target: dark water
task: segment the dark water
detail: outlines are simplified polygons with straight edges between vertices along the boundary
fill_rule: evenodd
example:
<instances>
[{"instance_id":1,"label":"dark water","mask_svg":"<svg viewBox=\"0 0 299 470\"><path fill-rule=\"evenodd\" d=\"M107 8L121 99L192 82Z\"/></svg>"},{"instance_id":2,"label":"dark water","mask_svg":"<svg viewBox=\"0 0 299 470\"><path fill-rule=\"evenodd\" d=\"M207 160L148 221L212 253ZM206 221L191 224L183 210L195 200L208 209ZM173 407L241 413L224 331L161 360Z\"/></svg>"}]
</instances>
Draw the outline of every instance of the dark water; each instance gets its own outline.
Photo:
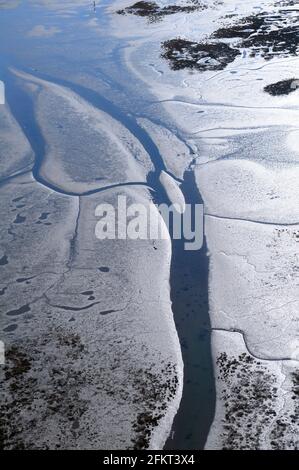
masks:
<instances>
[{"instance_id":1,"label":"dark water","mask_svg":"<svg viewBox=\"0 0 299 470\"><path fill-rule=\"evenodd\" d=\"M178 412L174 420L171 432L165 446L165 450L186 450L203 449L214 417L216 400L216 396L211 347L211 330L209 314L208 291L208 281L209 263L205 238L202 248L196 251L186 251L184 245L184 240L172 239L172 252L171 275L170 279L172 308L175 322L180 342L184 366L183 394ZM202 204L202 199L195 182L193 171L185 171L184 180L181 186L186 202L191 205ZM158 204L169 202L161 187L153 194L154 202ZM194 225L194 212L192 223Z\"/></svg>"},{"instance_id":2,"label":"dark water","mask_svg":"<svg viewBox=\"0 0 299 470\"><path fill-rule=\"evenodd\" d=\"M202 249L198 251L185 251L182 240L173 240L173 253L171 273L171 294L174 317L181 346L184 365L184 383L182 399L178 413L174 421L171 434L164 448L171 450L182 449L203 449L214 416L216 399L211 350L211 337L208 301L208 261L206 244L205 239ZM186 171L182 188L187 204L201 204L202 200L194 181L194 174Z\"/></svg>"},{"instance_id":3,"label":"dark water","mask_svg":"<svg viewBox=\"0 0 299 470\"><path fill-rule=\"evenodd\" d=\"M167 197L159 183L160 170L166 170L163 160L156 145L147 133L137 124L137 117L144 114L142 107L142 99L149 100L145 90L143 99L136 92L136 97L132 97L126 89L125 76L123 87L110 75L100 61L96 66L97 76L109 83L109 98L87 87L85 82L81 84L72 80L64 78L65 73L57 74L58 69L77 67L88 68L94 74L95 66L91 58L90 47L94 47L94 38L85 38L89 46L87 56L73 57L75 53L73 49L67 54L64 48L59 55L55 39L41 39L34 54L31 49L31 40L23 40L24 23L29 28L33 24L47 20L44 9L32 9L32 21L22 4L20 7L5 13L5 26L1 29L3 22L0 17L0 78L6 83L6 98L15 117L23 129L36 155L33 173L36 180L56 191L64 192L44 181L39 174L39 169L45 154L45 142L35 118L33 103L19 83L9 71L9 67L13 66L45 79L62 85L70 89L123 124L141 143L150 156L155 170L148 176L148 183L154 190L153 196L157 203L167 202ZM179 411L174 421L172 431L166 445L166 449L203 449L214 414L215 404L215 392L210 343L210 327L208 305L208 260L206 246L198 251L184 251L184 241L173 240L173 254L171 270L171 294L174 316L182 350L184 365L184 384L183 395ZM97 40L97 45L101 51L102 63L111 61L111 71L114 66L121 67L123 44L117 44L111 54L105 58L105 46L109 41L106 36ZM191 170L184 174L184 181L181 187L187 202L193 204L202 202ZM64 43L74 44L74 31L64 36ZM3 48L4 40L11 39L8 49ZM38 71L32 71L32 64L38 64ZM47 63L43 57L43 47L47 55ZM10 34L13 29L17 31L22 30L19 34ZM124 101L116 104L121 94ZM107 24L104 16L101 25ZM80 23L80 14L76 21ZM82 34L78 29L78 35ZM85 194L91 194L94 190Z\"/></svg>"}]
</instances>

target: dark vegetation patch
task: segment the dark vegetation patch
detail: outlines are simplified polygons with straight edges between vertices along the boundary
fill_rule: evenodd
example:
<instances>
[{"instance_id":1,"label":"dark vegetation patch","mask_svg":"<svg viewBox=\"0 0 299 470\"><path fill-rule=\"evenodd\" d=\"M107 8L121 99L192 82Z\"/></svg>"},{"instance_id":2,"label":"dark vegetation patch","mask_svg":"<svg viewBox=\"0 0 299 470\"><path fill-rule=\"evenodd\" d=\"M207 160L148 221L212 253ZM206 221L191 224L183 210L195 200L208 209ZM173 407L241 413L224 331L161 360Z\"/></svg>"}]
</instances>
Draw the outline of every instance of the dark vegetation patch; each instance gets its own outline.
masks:
<instances>
[{"instance_id":1,"label":"dark vegetation patch","mask_svg":"<svg viewBox=\"0 0 299 470\"><path fill-rule=\"evenodd\" d=\"M298 0L277 0L274 5L274 6L279 7L286 7L297 6L298 4Z\"/></svg>"},{"instance_id":2,"label":"dark vegetation patch","mask_svg":"<svg viewBox=\"0 0 299 470\"><path fill-rule=\"evenodd\" d=\"M17 346L8 347L6 351L6 360L0 408L0 448L7 450L37 450L75 448L82 438L94 443L104 431L101 423L93 422L93 411L91 407L96 404L89 398L97 396L100 402L109 402L107 413L118 410L130 403L132 407L132 442L129 449L148 449L153 429L158 426L167 409L168 403L175 395L179 384L175 365L166 362L158 372L150 367L141 367L138 358L132 357L127 343L122 344L121 340L111 342L106 349L102 350L100 356L94 356L89 350L88 344L83 344L79 335L60 329L51 329L47 334L19 342ZM123 443L119 435L119 445L125 448L126 436ZM51 429L54 422L56 429Z\"/></svg>"},{"instance_id":3,"label":"dark vegetation patch","mask_svg":"<svg viewBox=\"0 0 299 470\"><path fill-rule=\"evenodd\" d=\"M177 70L186 68L195 69L200 71L211 70L222 70L237 57L242 49L249 49L249 56L254 57L260 55L265 59L269 60L276 56L288 57L298 55L299 45L299 28L298 15L294 15L286 10L279 10L273 13L264 12L246 17L236 20L231 24L220 28L213 33L205 42L198 43L179 38L169 40L162 43L163 52L162 57L168 60L172 69ZM229 39L233 40L233 46L224 41ZM222 42L214 42L217 40L225 40Z\"/></svg>"},{"instance_id":4,"label":"dark vegetation patch","mask_svg":"<svg viewBox=\"0 0 299 470\"><path fill-rule=\"evenodd\" d=\"M163 50L162 57L168 60L172 69L177 70L188 68L202 71L211 70L222 70L240 54L239 50L235 49L224 43L200 43L189 41L181 38L171 39L162 43Z\"/></svg>"},{"instance_id":5,"label":"dark vegetation patch","mask_svg":"<svg viewBox=\"0 0 299 470\"><path fill-rule=\"evenodd\" d=\"M176 396L178 385L178 379L175 365L169 362L162 367L160 371L153 371L150 367L146 368L138 366L138 362L134 365L128 363L128 368L125 382L117 380L119 367L123 370L123 363L125 359L125 355L117 353L113 355L111 366L111 373L102 380L102 391L114 399L116 408L126 403L132 403L135 408L135 415L132 425L134 433L128 450L140 450L148 448L153 431L159 424L168 409L168 403Z\"/></svg>"},{"instance_id":6,"label":"dark vegetation patch","mask_svg":"<svg viewBox=\"0 0 299 470\"><path fill-rule=\"evenodd\" d=\"M264 87L264 91L274 96L287 95L293 92L298 88L299 88L299 80L294 78L293 79L289 79L280 81L276 83L268 85Z\"/></svg>"},{"instance_id":7,"label":"dark vegetation patch","mask_svg":"<svg viewBox=\"0 0 299 470\"><path fill-rule=\"evenodd\" d=\"M19 351L17 347L13 346L7 351L6 356L6 361L10 362L11 366L9 369L5 368L6 372L5 373L5 379L8 380L12 378L17 378L21 376L30 370L31 366L31 362L29 358L23 352Z\"/></svg>"},{"instance_id":8,"label":"dark vegetation patch","mask_svg":"<svg viewBox=\"0 0 299 470\"><path fill-rule=\"evenodd\" d=\"M158 426L161 419L167 410L168 404L176 395L178 384L178 380L175 366L169 362L160 373L156 373L149 370L140 369L135 372L135 377L134 386L137 388L138 392L134 398L134 404L135 402L139 409L145 408L145 411L138 413L136 420L133 426L135 432L135 436L132 440L132 449L137 450L148 449L153 429Z\"/></svg>"},{"instance_id":9,"label":"dark vegetation patch","mask_svg":"<svg viewBox=\"0 0 299 470\"><path fill-rule=\"evenodd\" d=\"M275 406L279 394L275 376L266 370L262 363L248 354L244 353L235 358L223 353L218 356L217 361L220 371L219 379L223 382L222 398L225 408L224 431L222 435L223 448L233 450L257 450L263 448L260 439L263 434L269 435L270 441L270 449L274 450L293 449L298 449L299 397L299 372L294 372L291 377L293 384L293 396L288 397L287 408L282 410L278 416Z\"/></svg>"},{"instance_id":10,"label":"dark vegetation patch","mask_svg":"<svg viewBox=\"0 0 299 470\"><path fill-rule=\"evenodd\" d=\"M39 449L34 437L34 431L37 425L39 430L46 429L48 420L54 419L58 429L62 424L65 430L72 426L75 419L79 419L87 409L88 402L80 397L80 391L84 381L84 371L72 366L73 362L79 360L83 353L84 347L81 342L79 336L71 334L65 335L60 331L56 336L56 344L63 355L64 363L58 367L53 358L44 356L42 362L36 366L36 354L40 354L46 347L49 340L48 336L40 340L40 345L30 344L26 348L19 345L8 348L6 352L6 364L4 369L5 377L5 394L3 390L0 408L0 448L6 450L20 450ZM43 449L48 449L48 444L44 445ZM47 375L42 374L47 368ZM59 443L56 448L60 447Z\"/></svg>"},{"instance_id":11,"label":"dark vegetation patch","mask_svg":"<svg viewBox=\"0 0 299 470\"><path fill-rule=\"evenodd\" d=\"M270 14L266 12L246 17L231 25L220 28L211 36L216 39L241 38L236 47L250 49L250 55L253 57L260 55L267 60L271 59L277 55L287 57L291 55L296 56L298 53L298 38L299 31L298 16L292 16L285 12L279 12Z\"/></svg>"},{"instance_id":12,"label":"dark vegetation patch","mask_svg":"<svg viewBox=\"0 0 299 470\"><path fill-rule=\"evenodd\" d=\"M220 377L224 384L222 395L222 399L225 407L225 417L224 432L222 436L223 448L233 450L251 450L260 448L260 437L262 433L272 422L276 415L274 404L277 397L277 389L275 386L275 376L265 371L261 363L246 353L241 354L238 358L230 357L225 353L221 353L217 359L217 363L220 369Z\"/></svg>"},{"instance_id":13,"label":"dark vegetation patch","mask_svg":"<svg viewBox=\"0 0 299 470\"><path fill-rule=\"evenodd\" d=\"M154 2L150 1L140 1L130 6L120 10L115 13L120 14L130 14L138 16L145 17L151 22L156 22L160 20L165 16L168 16L177 13L191 13L198 10L203 10L207 8L207 5L199 1L195 0L191 0L189 5L169 5L161 7Z\"/></svg>"},{"instance_id":14,"label":"dark vegetation patch","mask_svg":"<svg viewBox=\"0 0 299 470\"><path fill-rule=\"evenodd\" d=\"M298 436L299 416L299 372L294 372L291 377L293 382L292 391L292 396L290 397L293 402L293 413L288 413L284 412L281 417L275 421L275 425L270 435L271 439L271 446L273 450L288 450L292 449L295 450L299 450Z\"/></svg>"},{"instance_id":15,"label":"dark vegetation patch","mask_svg":"<svg viewBox=\"0 0 299 470\"><path fill-rule=\"evenodd\" d=\"M238 23L230 26L219 28L215 33L211 36L218 39L235 38L247 38L253 33L257 32L257 30L263 26L263 19L257 15L252 16L240 19Z\"/></svg>"},{"instance_id":16,"label":"dark vegetation patch","mask_svg":"<svg viewBox=\"0 0 299 470\"><path fill-rule=\"evenodd\" d=\"M294 398L296 398L296 396L299 400L299 372L295 372L292 377L293 379L293 388Z\"/></svg>"}]
</instances>

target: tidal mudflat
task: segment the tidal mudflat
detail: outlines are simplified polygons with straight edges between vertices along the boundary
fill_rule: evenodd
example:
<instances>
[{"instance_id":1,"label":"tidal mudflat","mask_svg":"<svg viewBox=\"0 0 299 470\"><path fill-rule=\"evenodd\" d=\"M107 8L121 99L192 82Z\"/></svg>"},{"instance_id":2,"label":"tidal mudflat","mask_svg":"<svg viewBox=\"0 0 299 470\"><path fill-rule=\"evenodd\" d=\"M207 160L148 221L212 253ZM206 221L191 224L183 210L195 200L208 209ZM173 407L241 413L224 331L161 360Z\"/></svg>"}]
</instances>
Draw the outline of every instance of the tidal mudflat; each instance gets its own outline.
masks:
<instances>
[{"instance_id":1,"label":"tidal mudflat","mask_svg":"<svg viewBox=\"0 0 299 470\"><path fill-rule=\"evenodd\" d=\"M69 0L65 1L0 1L0 78L5 84L6 102L0 106L1 233L0 266L1 339L5 345L6 365L0 365L2 385L0 443L6 449L298 449L298 377L299 345L298 318L298 242L299 238L298 187L299 102L298 5L295 1L164 1L150 2ZM165 237L160 240L100 240L95 237L96 209L100 203L117 207L118 196L151 209L155 220L161 222ZM204 244L198 252L185 252L182 240L172 240L156 207L157 203L197 204L204 203Z\"/></svg>"}]
</instances>

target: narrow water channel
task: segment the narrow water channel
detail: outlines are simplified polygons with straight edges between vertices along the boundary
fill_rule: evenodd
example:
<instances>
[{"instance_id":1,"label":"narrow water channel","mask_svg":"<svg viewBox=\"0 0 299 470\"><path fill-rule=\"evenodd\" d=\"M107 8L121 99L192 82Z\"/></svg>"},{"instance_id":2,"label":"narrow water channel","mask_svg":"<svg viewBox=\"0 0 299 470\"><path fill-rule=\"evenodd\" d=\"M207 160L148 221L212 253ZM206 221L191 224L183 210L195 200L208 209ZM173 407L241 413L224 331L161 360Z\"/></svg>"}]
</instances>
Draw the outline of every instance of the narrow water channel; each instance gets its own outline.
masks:
<instances>
[{"instance_id":1,"label":"narrow water channel","mask_svg":"<svg viewBox=\"0 0 299 470\"><path fill-rule=\"evenodd\" d=\"M216 397L211 350L211 336L208 297L208 260L206 243L204 238L204 243L201 249L197 251L185 251L183 240L173 240L173 250L171 272L171 292L172 306L176 327L180 341L184 365L184 379L183 394L179 410L175 418L170 436L164 449L173 450L186 449L184 450L203 449L214 417ZM184 182L181 187L187 203L192 204L201 204L202 200L195 183L193 172L189 171L184 174Z\"/></svg>"}]
</instances>

